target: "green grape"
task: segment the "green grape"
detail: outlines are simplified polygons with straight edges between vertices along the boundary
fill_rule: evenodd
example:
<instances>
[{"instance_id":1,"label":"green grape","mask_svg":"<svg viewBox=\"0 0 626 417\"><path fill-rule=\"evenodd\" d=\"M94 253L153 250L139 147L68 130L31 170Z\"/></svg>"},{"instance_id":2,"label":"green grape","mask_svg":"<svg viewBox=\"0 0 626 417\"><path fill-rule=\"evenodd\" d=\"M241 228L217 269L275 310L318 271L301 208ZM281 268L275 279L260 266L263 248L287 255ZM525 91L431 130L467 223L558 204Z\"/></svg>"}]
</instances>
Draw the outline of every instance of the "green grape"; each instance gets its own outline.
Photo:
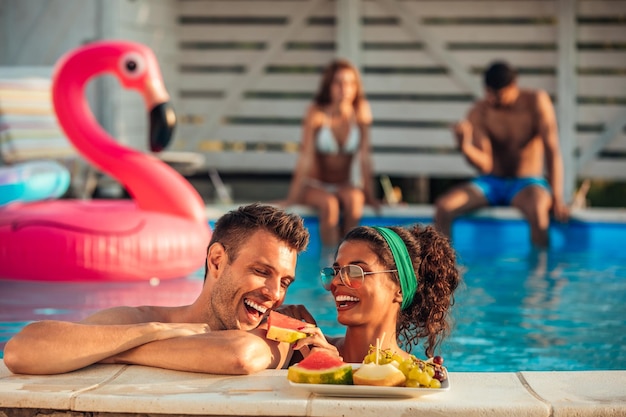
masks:
<instances>
[{"instance_id":1,"label":"green grape","mask_svg":"<svg viewBox=\"0 0 626 417\"><path fill-rule=\"evenodd\" d=\"M406 383L405 381L405 385L406 387L415 388L419 388L420 385L419 384L416 380L411 379L407 379Z\"/></svg>"},{"instance_id":2,"label":"green grape","mask_svg":"<svg viewBox=\"0 0 626 417\"><path fill-rule=\"evenodd\" d=\"M434 377L435 373L435 371L433 367L431 366L426 366L426 371L431 378Z\"/></svg>"},{"instance_id":3,"label":"green grape","mask_svg":"<svg viewBox=\"0 0 626 417\"><path fill-rule=\"evenodd\" d=\"M429 387L430 388L437 388L435 389L441 388L441 382L438 380L433 378L430 382Z\"/></svg>"},{"instance_id":4,"label":"green grape","mask_svg":"<svg viewBox=\"0 0 626 417\"><path fill-rule=\"evenodd\" d=\"M421 372L418 377L417 380L420 384L421 385L425 387L429 387L432 380L432 378L425 372Z\"/></svg>"},{"instance_id":5,"label":"green grape","mask_svg":"<svg viewBox=\"0 0 626 417\"><path fill-rule=\"evenodd\" d=\"M391 358L393 362L394 360L399 364L401 364L403 361L403 357L400 355L396 353L393 353L392 358Z\"/></svg>"},{"instance_id":6,"label":"green grape","mask_svg":"<svg viewBox=\"0 0 626 417\"><path fill-rule=\"evenodd\" d=\"M407 377L408 378L412 380L416 380L419 382L420 375L424 372L417 366L411 369Z\"/></svg>"},{"instance_id":7,"label":"green grape","mask_svg":"<svg viewBox=\"0 0 626 417\"><path fill-rule=\"evenodd\" d=\"M405 377L409 378L409 374L411 370L414 366L412 360L408 359L401 362L400 363L399 367L398 367L400 371L402 371L405 376Z\"/></svg>"}]
</instances>

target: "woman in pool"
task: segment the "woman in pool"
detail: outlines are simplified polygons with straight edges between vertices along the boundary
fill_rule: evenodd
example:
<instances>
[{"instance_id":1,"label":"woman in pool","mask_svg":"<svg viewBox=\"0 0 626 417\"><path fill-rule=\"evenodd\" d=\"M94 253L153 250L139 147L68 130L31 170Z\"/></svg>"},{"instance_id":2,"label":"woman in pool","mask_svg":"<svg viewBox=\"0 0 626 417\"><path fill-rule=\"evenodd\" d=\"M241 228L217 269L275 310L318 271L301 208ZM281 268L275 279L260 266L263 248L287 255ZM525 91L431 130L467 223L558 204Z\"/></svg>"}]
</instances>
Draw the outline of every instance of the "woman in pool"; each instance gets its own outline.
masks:
<instances>
[{"instance_id":1,"label":"woman in pool","mask_svg":"<svg viewBox=\"0 0 626 417\"><path fill-rule=\"evenodd\" d=\"M367 354L370 345L376 346L376 339L386 335L382 341L382 349L390 349L407 358L414 347L424 340L425 356L433 357L437 346L446 337L450 330L449 313L454 300L453 294L460 282L455 253L446 237L430 226L424 227L417 225L410 228L392 227L358 227L350 231L340 243L333 266L322 270L321 274L324 287L332 293L336 304L339 322L347 327L345 336L336 338L328 337L328 342L335 346L345 362L361 362ZM296 350L306 345L326 349L326 341L319 330L309 337L296 342Z\"/></svg>"},{"instance_id":2,"label":"woman in pool","mask_svg":"<svg viewBox=\"0 0 626 417\"><path fill-rule=\"evenodd\" d=\"M370 106L365 98L358 70L346 60L335 60L328 65L323 74L318 92L304 117L300 155L293 174L290 188L287 198L281 205L303 204L314 208L319 215L321 241L324 246L334 251L339 240L347 231L358 225L361 218L364 204L370 204L377 210L380 204L374 197L370 151L370 125L372 121ZM361 179L351 178L353 164L358 153L360 157ZM357 180L361 185L355 185L352 180Z\"/></svg>"}]
</instances>

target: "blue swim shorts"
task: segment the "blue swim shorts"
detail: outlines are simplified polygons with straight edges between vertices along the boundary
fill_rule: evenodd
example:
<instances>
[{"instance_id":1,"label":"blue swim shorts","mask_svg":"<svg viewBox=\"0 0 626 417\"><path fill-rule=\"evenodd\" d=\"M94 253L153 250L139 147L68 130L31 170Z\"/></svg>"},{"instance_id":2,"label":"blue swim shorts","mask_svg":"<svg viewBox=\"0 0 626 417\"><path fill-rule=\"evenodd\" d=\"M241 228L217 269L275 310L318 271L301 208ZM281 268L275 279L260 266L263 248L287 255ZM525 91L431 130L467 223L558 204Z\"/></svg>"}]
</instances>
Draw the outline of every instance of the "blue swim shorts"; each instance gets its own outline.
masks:
<instances>
[{"instance_id":1,"label":"blue swim shorts","mask_svg":"<svg viewBox=\"0 0 626 417\"><path fill-rule=\"evenodd\" d=\"M483 175L470 181L470 183L477 187L485 196L490 206L509 205L518 192L527 187L532 185L542 187L551 194L550 188L545 178L539 177L523 177L519 178L507 177L500 177L492 175Z\"/></svg>"}]
</instances>

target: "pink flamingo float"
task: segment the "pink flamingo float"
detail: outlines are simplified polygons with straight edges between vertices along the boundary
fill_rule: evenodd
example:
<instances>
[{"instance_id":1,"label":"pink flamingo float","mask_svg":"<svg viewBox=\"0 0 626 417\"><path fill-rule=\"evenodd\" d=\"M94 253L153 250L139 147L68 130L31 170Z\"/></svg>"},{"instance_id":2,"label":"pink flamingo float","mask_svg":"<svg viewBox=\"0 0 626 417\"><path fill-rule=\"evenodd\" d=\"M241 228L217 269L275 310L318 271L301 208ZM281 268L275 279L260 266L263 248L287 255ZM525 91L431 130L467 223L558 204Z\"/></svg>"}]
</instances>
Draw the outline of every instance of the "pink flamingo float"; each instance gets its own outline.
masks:
<instances>
[{"instance_id":1,"label":"pink flamingo float","mask_svg":"<svg viewBox=\"0 0 626 417\"><path fill-rule=\"evenodd\" d=\"M132 281L183 277L195 271L203 265L211 233L204 211L204 202L188 181L166 164L154 157L120 145L97 123L85 97L85 86L91 78L104 74L114 74L125 88L140 91L151 114L150 144L153 151L159 151L167 145L175 124L175 116L168 104L169 97L165 89L157 61L150 48L136 43L117 41L92 43L69 52L58 61L53 80L53 101L58 120L69 139L84 157L99 168L121 182L132 196L132 200L60 200L10 204L0 208L0 279L60 281Z\"/></svg>"}]
</instances>

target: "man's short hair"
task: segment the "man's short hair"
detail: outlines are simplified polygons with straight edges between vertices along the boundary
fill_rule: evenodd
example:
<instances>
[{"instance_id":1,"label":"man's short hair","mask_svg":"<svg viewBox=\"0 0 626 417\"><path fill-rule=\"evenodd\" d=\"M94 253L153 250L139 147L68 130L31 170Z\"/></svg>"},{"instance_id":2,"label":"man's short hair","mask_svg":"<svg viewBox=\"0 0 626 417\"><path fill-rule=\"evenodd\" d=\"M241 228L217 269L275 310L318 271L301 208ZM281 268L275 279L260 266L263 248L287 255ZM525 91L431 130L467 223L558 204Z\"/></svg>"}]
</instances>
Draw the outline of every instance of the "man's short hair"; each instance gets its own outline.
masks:
<instances>
[{"instance_id":1,"label":"man's short hair","mask_svg":"<svg viewBox=\"0 0 626 417\"><path fill-rule=\"evenodd\" d=\"M254 232L260 230L267 231L299 253L305 250L309 242L310 236L302 217L294 213L288 213L284 210L266 204L252 203L227 212L216 221L209 246L217 242L223 245L229 257L231 263L237 258L240 249ZM205 261L205 281L207 274L207 267Z\"/></svg>"},{"instance_id":2,"label":"man's short hair","mask_svg":"<svg viewBox=\"0 0 626 417\"><path fill-rule=\"evenodd\" d=\"M496 91L508 86L516 79L517 75L516 71L506 62L502 61L494 61L484 73L484 82L486 87Z\"/></svg>"}]
</instances>

